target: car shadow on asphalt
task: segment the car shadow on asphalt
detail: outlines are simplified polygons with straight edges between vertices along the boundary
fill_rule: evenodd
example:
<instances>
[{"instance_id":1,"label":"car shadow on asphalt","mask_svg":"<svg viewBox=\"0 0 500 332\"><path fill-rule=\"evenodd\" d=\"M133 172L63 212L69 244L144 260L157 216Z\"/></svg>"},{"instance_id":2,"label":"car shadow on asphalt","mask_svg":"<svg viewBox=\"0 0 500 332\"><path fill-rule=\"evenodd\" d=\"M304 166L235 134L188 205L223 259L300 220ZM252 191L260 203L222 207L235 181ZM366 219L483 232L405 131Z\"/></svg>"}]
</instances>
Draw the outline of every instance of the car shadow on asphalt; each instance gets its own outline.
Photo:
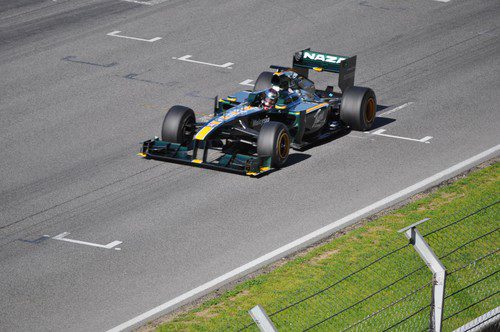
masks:
<instances>
[{"instance_id":1,"label":"car shadow on asphalt","mask_svg":"<svg viewBox=\"0 0 500 332\"><path fill-rule=\"evenodd\" d=\"M390 106L381 105L377 105L377 108L376 113L378 113L388 108Z\"/></svg>"},{"instance_id":2,"label":"car shadow on asphalt","mask_svg":"<svg viewBox=\"0 0 500 332\"><path fill-rule=\"evenodd\" d=\"M304 147L297 151L303 152L313 148L319 146L329 143L342 137L350 133L352 131L349 129L343 129L336 133L332 134L326 138L320 139L311 143Z\"/></svg>"},{"instance_id":3,"label":"car shadow on asphalt","mask_svg":"<svg viewBox=\"0 0 500 332\"><path fill-rule=\"evenodd\" d=\"M285 167L288 167L306 160L312 156L309 154L308 154L297 152L294 153L291 153L289 156Z\"/></svg>"},{"instance_id":4,"label":"car shadow on asphalt","mask_svg":"<svg viewBox=\"0 0 500 332\"><path fill-rule=\"evenodd\" d=\"M374 130L387 125L397 120L392 118L382 117L378 116L384 114L379 114L379 113L388 108L389 108L389 106L381 105L377 105L377 112L376 110L377 115L371 128L370 129L370 130Z\"/></svg>"},{"instance_id":5,"label":"car shadow on asphalt","mask_svg":"<svg viewBox=\"0 0 500 332\"><path fill-rule=\"evenodd\" d=\"M374 130L387 125L391 123L396 121L396 120L392 118L380 117L376 117L372 126L370 130Z\"/></svg>"}]
</instances>

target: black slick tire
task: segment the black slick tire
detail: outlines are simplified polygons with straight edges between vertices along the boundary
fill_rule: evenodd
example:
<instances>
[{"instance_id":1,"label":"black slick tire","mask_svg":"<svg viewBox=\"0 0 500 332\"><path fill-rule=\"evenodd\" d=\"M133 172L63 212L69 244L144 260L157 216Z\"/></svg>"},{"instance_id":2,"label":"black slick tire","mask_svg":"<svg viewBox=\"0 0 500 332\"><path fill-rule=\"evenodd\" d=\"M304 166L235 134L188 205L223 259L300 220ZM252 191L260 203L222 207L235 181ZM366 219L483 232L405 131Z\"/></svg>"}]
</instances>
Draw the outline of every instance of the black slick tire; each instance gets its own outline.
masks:
<instances>
[{"instance_id":1,"label":"black slick tire","mask_svg":"<svg viewBox=\"0 0 500 332\"><path fill-rule=\"evenodd\" d=\"M167 142L183 144L192 139L195 129L195 115L193 110L185 106L175 105L166 113L163 123L162 128L162 140Z\"/></svg>"},{"instance_id":2,"label":"black slick tire","mask_svg":"<svg viewBox=\"0 0 500 332\"><path fill-rule=\"evenodd\" d=\"M376 97L374 92L371 88L353 86L346 90L342 97L342 100L340 110L340 116L341 120L354 130L365 131L369 130L372 126L375 119L377 106Z\"/></svg>"},{"instance_id":3,"label":"black slick tire","mask_svg":"<svg viewBox=\"0 0 500 332\"><path fill-rule=\"evenodd\" d=\"M291 138L287 128L283 123L277 122L266 122L261 128L257 142L257 152L260 157L271 157L271 166L274 168L281 168L286 162L288 158L291 140Z\"/></svg>"},{"instance_id":4,"label":"black slick tire","mask_svg":"<svg viewBox=\"0 0 500 332\"><path fill-rule=\"evenodd\" d=\"M271 88L272 84L271 83L274 73L265 71L260 74L257 79L254 86L253 91L258 91L267 89Z\"/></svg>"}]
</instances>

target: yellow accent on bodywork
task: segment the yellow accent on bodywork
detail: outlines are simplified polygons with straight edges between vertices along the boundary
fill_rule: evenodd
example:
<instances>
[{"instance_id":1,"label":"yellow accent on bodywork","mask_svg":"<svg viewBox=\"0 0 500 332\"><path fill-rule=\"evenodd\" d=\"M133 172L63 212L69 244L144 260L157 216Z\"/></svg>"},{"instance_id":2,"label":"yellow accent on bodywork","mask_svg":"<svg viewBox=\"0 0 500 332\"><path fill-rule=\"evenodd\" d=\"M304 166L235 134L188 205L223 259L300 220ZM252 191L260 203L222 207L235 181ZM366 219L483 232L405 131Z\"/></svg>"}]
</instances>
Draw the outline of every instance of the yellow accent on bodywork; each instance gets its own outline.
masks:
<instances>
[{"instance_id":1,"label":"yellow accent on bodywork","mask_svg":"<svg viewBox=\"0 0 500 332\"><path fill-rule=\"evenodd\" d=\"M275 108L279 110L282 110L287 108L287 106L285 105L276 105Z\"/></svg>"},{"instance_id":2,"label":"yellow accent on bodywork","mask_svg":"<svg viewBox=\"0 0 500 332\"><path fill-rule=\"evenodd\" d=\"M237 98L235 98L227 97L226 99L231 102L236 102Z\"/></svg>"},{"instance_id":3,"label":"yellow accent on bodywork","mask_svg":"<svg viewBox=\"0 0 500 332\"><path fill-rule=\"evenodd\" d=\"M141 152L142 153L138 153L137 155L142 157L146 157L147 155L146 154Z\"/></svg>"},{"instance_id":4,"label":"yellow accent on bodywork","mask_svg":"<svg viewBox=\"0 0 500 332\"><path fill-rule=\"evenodd\" d=\"M202 162L202 160L198 159L193 159L192 162L194 163L201 164Z\"/></svg>"},{"instance_id":5,"label":"yellow accent on bodywork","mask_svg":"<svg viewBox=\"0 0 500 332\"><path fill-rule=\"evenodd\" d=\"M204 140L207 135L214 129L211 127L205 126L207 127L204 127L196 134L195 139L198 140Z\"/></svg>"},{"instance_id":6,"label":"yellow accent on bodywork","mask_svg":"<svg viewBox=\"0 0 500 332\"><path fill-rule=\"evenodd\" d=\"M323 68L319 67L313 67L313 71L314 70L318 72L322 72L323 70Z\"/></svg>"},{"instance_id":7,"label":"yellow accent on bodywork","mask_svg":"<svg viewBox=\"0 0 500 332\"><path fill-rule=\"evenodd\" d=\"M324 103L317 105L306 110L306 114L307 114L313 111L328 105L328 103Z\"/></svg>"},{"instance_id":8,"label":"yellow accent on bodywork","mask_svg":"<svg viewBox=\"0 0 500 332\"><path fill-rule=\"evenodd\" d=\"M270 170L272 168L265 166L267 167L260 167L259 172L246 172L246 175L251 176L256 176L262 173Z\"/></svg>"}]
</instances>

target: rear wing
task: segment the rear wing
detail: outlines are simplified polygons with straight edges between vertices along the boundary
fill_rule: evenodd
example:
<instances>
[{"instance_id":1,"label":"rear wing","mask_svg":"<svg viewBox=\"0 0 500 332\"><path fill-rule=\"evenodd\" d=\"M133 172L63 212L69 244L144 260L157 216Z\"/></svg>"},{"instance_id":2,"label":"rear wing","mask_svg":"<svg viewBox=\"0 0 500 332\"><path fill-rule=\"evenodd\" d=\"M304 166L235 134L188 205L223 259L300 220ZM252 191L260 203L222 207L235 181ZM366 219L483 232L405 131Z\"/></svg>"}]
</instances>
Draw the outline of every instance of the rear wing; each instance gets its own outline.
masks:
<instances>
[{"instance_id":1,"label":"rear wing","mask_svg":"<svg viewBox=\"0 0 500 332\"><path fill-rule=\"evenodd\" d=\"M295 53L293 60L293 69L301 75L307 78L308 76L309 68L319 72L323 71L337 73L339 74L339 80L338 85L342 91L354 85L356 61L356 57L355 55L351 57L323 53L312 51L309 48Z\"/></svg>"}]
</instances>

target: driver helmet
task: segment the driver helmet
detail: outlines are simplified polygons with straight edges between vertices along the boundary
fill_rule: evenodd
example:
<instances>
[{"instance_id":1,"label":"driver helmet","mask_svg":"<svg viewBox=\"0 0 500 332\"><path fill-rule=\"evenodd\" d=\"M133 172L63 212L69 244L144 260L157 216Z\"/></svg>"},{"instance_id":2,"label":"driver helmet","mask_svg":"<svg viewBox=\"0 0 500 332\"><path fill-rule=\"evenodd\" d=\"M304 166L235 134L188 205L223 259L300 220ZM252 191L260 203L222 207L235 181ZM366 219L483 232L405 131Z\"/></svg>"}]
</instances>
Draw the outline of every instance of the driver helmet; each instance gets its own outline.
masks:
<instances>
[{"instance_id":1,"label":"driver helmet","mask_svg":"<svg viewBox=\"0 0 500 332\"><path fill-rule=\"evenodd\" d=\"M264 110L268 110L274 107L278 98L278 92L273 88L271 88L266 91L265 97L263 102L263 106Z\"/></svg>"}]
</instances>

